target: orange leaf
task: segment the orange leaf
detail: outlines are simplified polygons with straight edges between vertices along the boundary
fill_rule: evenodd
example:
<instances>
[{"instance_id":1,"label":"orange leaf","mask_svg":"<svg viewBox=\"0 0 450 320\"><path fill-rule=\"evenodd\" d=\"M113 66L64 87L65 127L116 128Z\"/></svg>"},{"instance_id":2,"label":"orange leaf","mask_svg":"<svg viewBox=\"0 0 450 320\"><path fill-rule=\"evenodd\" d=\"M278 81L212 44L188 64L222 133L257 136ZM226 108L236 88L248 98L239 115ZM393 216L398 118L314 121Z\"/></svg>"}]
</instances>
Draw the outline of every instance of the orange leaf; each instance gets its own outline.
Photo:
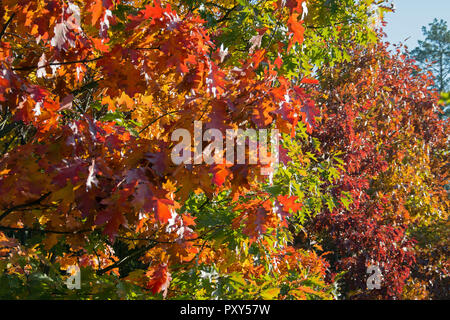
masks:
<instances>
[{"instance_id":1,"label":"orange leaf","mask_svg":"<svg viewBox=\"0 0 450 320\"><path fill-rule=\"evenodd\" d=\"M172 200L164 199L160 199L154 198L154 207L156 219L162 223L167 223L168 221L172 216L172 214L169 208L169 206L173 205L173 201Z\"/></svg>"},{"instance_id":2,"label":"orange leaf","mask_svg":"<svg viewBox=\"0 0 450 320\"><path fill-rule=\"evenodd\" d=\"M301 81L301 83L308 84L319 84L319 81L316 79L303 78Z\"/></svg>"},{"instance_id":3,"label":"orange leaf","mask_svg":"<svg viewBox=\"0 0 450 320\"><path fill-rule=\"evenodd\" d=\"M291 196L283 195L279 195L277 198L277 200L281 203L282 207L282 209L285 213L289 213L289 209L290 209L294 212L296 212L300 210L302 206L302 203L298 203L295 201L299 198L296 196Z\"/></svg>"},{"instance_id":4,"label":"orange leaf","mask_svg":"<svg viewBox=\"0 0 450 320\"><path fill-rule=\"evenodd\" d=\"M231 172L228 170L226 165L222 164L223 165L215 165L212 169L213 177L212 182L218 186L222 186L225 181L227 176L230 175Z\"/></svg>"},{"instance_id":5,"label":"orange leaf","mask_svg":"<svg viewBox=\"0 0 450 320\"><path fill-rule=\"evenodd\" d=\"M289 51L294 43L299 42L297 43L302 43L303 41L303 36L304 32L303 21L298 21L297 19L299 15L298 13L294 13L289 17L288 21L288 25L289 29L293 34L293 36L291 39L289 43L288 50Z\"/></svg>"},{"instance_id":6,"label":"orange leaf","mask_svg":"<svg viewBox=\"0 0 450 320\"><path fill-rule=\"evenodd\" d=\"M103 10L103 0L94 0L93 4L91 8L92 16L91 24L94 25L95 25L102 14Z\"/></svg>"}]
</instances>

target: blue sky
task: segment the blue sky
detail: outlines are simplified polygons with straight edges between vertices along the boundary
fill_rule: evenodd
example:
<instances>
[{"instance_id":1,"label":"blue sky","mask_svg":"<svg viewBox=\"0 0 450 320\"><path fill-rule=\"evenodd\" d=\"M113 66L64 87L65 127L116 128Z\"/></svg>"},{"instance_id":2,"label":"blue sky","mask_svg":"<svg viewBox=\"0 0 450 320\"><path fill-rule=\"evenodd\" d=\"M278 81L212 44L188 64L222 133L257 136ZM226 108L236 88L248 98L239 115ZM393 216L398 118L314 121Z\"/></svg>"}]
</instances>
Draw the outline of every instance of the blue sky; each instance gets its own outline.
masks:
<instances>
[{"instance_id":1,"label":"blue sky","mask_svg":"<svg viewBox=\"0 0 450 320\"><path fill-rule=\"evenodd\" d=\"M385 19L388 23L384 30L387 35L387 40L392 43L397 43L410 37L405 43L408 47L411 50L417 46L417 41L423 39L421 27L432 22L434 18L442 19L446 21L448 26L450 27L450 0L393 0L396 10L394 13L387 13Z\"/></svg>"}]
</instances>

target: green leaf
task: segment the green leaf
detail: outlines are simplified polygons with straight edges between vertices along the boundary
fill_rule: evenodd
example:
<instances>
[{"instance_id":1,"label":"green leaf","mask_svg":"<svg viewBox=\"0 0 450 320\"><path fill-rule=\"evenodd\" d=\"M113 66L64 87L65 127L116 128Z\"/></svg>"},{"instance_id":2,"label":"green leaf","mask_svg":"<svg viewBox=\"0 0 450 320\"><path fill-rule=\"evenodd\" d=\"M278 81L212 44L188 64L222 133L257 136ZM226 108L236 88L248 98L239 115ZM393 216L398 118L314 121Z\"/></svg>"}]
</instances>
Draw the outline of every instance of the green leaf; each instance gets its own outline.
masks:
<instances>
[{"instance_id":1,"label":"green leaf","mask_svg":"<svg viewBox=\"0 0 450 320\"><path fill-rule=\"evenodd\" d=\"M263 290L261 293L261 297L266 300L272 300L276 298L279 294L280 292L280 288L270 288Z\"/></svg>"}]
</instances>

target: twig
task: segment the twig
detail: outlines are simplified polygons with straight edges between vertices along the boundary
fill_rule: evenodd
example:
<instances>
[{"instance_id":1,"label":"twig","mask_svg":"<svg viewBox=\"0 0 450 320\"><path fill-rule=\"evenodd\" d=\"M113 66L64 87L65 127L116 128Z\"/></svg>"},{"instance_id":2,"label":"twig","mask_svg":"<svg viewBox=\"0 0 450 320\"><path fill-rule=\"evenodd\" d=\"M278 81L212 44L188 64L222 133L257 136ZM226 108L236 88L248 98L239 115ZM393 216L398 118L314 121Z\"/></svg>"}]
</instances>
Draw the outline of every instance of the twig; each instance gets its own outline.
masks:
<instances>
[{"instance_id":1,"label":"twig","mask_svg":"<svg viewBox=\"0 0 450 320\"><path fill-rule=\"evenodd\" d=\"M42 233L59 234L71 234L75 235L76 234L88 232L93 231L88 229L82 230L66 231L46 230L31 228L25 228L27 227L19 228L3 226L0 226L0 230L19 231L23 231L38 232Z\"/></svg>"},{"instance_id":2,"label":"twig","mask_svg":"<svg viewBox=\"0 0 450 320\"><path fill-rule=\"evenodd\" d=\"M24 208L35 205L36 204L40 204L41 201L48 197L51 193L52 192L48 192L37 199L20 205L14 206L10 208L5 210L0 216L0 221L3 219L12 212L22 208Z\"/></svg>"},{"instance_id":3,"label":"twig","mask_svg":"<svg viewBox=\"0 0 450 320\"><path fill-rule=\"evenodd\" d=\"M144 131L150 126L157 121L167 115L179 112L182 110L176 110L174 111L168 112L160 116L153 120L138 132L138 134L140 134Z\"/></svg>"},{"instance_id":4,"label":"twig","mask_svg":"<svg viewBox=\"0 0 450 320\"><path fill-rule=\"evenodd\" d=\"M148 250L152 248L157 244L155 243L154 243L150 245L139 249L134 252L128 256L117 262L103 269L97 271L97 275L102 275L107 272L113 269L117 268L132 258L143 253Z\"/></svg>"},{"instance_id":5,"label":"twig","mask_svg":"<svg viewBox=\"0 0 450 320\"><path fill-rule=\"evenodd\" d=\"M38 69L44 68L50 66L66 65L80 63L86 63L96 61L103 58L103 56L99 56L101 57L98 57L90 59L86 59L70 61L62 62L55 62L51 63L41 66L36 66L38 65L33 66L29 66L16 68L12 68L12 70L16 71L20 71Z\"/></svg>"},{"instance_id":6,"label":"twig","mask_svg":"<svg viewBox=\"0 0 450 320\"><path fill-rule=\"evenodd\" d=\"M6 31L6 30L11 22L15 15L15 13L11 13L13 14L11 16L3 27L2 31L0 33L0 39L2 38Z\"/></svg>"}]
</instances>

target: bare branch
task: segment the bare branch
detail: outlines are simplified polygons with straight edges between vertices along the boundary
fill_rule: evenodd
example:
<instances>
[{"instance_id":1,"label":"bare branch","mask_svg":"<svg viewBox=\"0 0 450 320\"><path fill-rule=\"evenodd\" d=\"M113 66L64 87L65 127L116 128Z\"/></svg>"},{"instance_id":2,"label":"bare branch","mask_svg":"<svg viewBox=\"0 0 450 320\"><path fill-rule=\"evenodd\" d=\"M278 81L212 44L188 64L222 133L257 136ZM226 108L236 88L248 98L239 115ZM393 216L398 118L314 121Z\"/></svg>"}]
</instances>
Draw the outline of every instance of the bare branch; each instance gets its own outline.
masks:
<instances>
[{"instance_id":1,"label":"bare branch","mask_svg":"<svg viewBox=\"0 0 450 320\"><path fill-rule=\"evenodd\" d=\"M0 221L10 214L11 213L17 210L28 207L38 204L40 204L41 201L48 197L51 193L49 192L37 199L20 205L14 206L10 208L5 210L0 216Z\"/></svg>"}]
</instances>

